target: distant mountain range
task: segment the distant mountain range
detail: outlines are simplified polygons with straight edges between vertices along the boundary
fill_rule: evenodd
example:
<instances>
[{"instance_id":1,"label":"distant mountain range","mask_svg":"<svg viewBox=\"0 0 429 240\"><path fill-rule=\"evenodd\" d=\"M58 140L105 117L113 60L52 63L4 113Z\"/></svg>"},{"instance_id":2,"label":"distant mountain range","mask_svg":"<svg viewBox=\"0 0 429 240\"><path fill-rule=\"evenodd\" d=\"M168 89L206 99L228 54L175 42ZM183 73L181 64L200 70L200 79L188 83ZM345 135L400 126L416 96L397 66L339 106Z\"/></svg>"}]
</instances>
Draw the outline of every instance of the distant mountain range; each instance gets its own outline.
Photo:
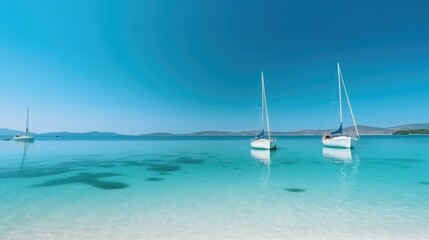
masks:
<instances>
[{"instance_id":1,"label":"distant mountain range","mask_svg":"<svg viewBox=\"0 0 429 240\"><path fill-rule=\"evenodd\" d=\"M11 136L20 135L24 133L25 132L14 130L4 128L0 128L0 135L3 136ZM31 133L31 135L34 135L34 133Z\"/></svg>"},{"instance_id":2,"label":"distant mountain range","mask_svg":"<svg viewBox=\"0 0 429 240\"><path fill-rule=\"evenodd\" d=\"M402 125L388 128L395 131L398 130L412 130L425 129L429 129L429 123L422 123L418 124L414 124Z\"/></svg>"},{"instance_id":3,"label":"distant mountain range","mask_svg":"<svg viewBox=\"0 0 429 240\"><path fill-rule=\"evenodd\" d=\"M367 135L387 135L391 134L395 131L402 130L408 130L429 129L429 123L422 123L418 124L411 124L396 126L385 128L376 127L361 125L357 126L360 134ZM255 136L258 131L243 131L239 132L221 131L203 131L201 132L197 132L185 134L178 134L161 132L146 134L141 134L138 136ZM38 133L31 133L29 134L38 137L103 137L126 136L130 136L128 135L120 134L112 132L101 132L93 131L91 132L78 133L68 132L60 132ZM306 129L302 130L285 132L275 131L271 133L274 136L303 135L320 135L324 133L333 131L336 129ZM25 132L3 128L0 128L0 136L13 136L22 134ZM352 127L347 127L342 130L346 133L354 131Z\"/></svg>"},{"instance_id":4,"label":"distant mountain range","mask_svg":"<svg viewBox=\"0 0 429 240\"><path fill-rule=\"evenodd\" d=\"M429 123L424 123L422 124L410 124L384 128L361 125L357 126L359 133L365 135L388 135L398 130L410 130L425 129L429 129ZM217 131L204 131L200 132L196 132L187 134L156 133L148 134L142 134L142 136L169 136L173 135L194 136L253 136L257 135L258 131L243 131L239 132ZM270 133L274 136L279 136L302 135L321 135L327 132L331 132L337 129L305 129L303 130L285 132L275 131ZM347 127L343 129L343 133L354 132L353 127Z\"/></svg>"},{"instance_id":5,"label":"distant mountain range","mask_svg":"<svg viewBox=\"0 0 429 240\"><path fill-rule=\"evenodd\" d=\"M391 134L395 131L388 128L382 128L369 126L361 125L357 125L358 130L360 134L375 135ZM337 129L319 129L317 130L311 129L307 130L301 130L297 131L287 132L286 135L319 135L336 130ZM347 127L343 128L343 133L355 132L354 127Z\"/></svg>"},{"instance_id":6,"label":"distant mountain range","mask_svg":"<svg viewBox=\"0 0 429 240\"><path fill-rule=\"evenodd\" d=\"M72 137L85 136L93 137L112 136L127 136L125 135L112 132L99 132L95 131L80 133L68 132L64 131L62 132L58 132L40 133L36 133L30 132L29 135L41 137L53 137L68 136ZM22 131L13 130L4 128L0 128L0 136L10 136L21 135L25 133Z\"/></svg>"},{"instance_id":7,"label":"distant mountain range","mask_svg":"<svg viewBox=\"0 0 429 240\"><path fill-rule=\"evenodd\" d=\"M83 136L95 137L110 136L125 136L122 134L120 134L112 132L101 132L95 131L79 133L69 132L62 131L64 132L53 132L38 134L34 134L37 136L55 137L56 136L70 136L74 137Z\"/></svg>"}]
</instances>

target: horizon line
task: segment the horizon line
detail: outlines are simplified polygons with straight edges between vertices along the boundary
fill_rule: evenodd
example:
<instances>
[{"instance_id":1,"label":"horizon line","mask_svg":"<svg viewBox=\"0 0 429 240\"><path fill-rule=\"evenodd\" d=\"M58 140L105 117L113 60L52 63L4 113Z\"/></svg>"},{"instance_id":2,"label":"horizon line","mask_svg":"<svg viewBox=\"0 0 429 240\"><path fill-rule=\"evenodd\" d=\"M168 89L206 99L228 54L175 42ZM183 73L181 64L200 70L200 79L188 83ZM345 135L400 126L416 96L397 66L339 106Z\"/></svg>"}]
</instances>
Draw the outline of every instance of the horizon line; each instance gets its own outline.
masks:
<instances>
[{"instance_id":1,"label":"horizon line","mask_svg":"<svg viewBox=\"0 0 429 240\"><path fill-rule=\"evenodd\" d=\"M113 131L93 130L89 131L77 132L62 130L63 131L58 131L36 132L29 132L32 134L41 135L45 134L60 133L79 134L102 133L109 133L119 135L131 136L135 136L155 134L161 134L184 135L195 134L199 133L212 132L239 133L252 132L257 132L260 130L238 130L234 131L226 130L205 130L195 131L183 133L172 132L162 131L158 131L142 133L132 134L125 133L121 133ZM302 131L329 131L335 128L329 128L325 129L321 128L306 128L308 129L288 130L274 130L270 132L276 133L274 132L281 133L290 133ZM417 123L405 124L387 127L379 127L368 125L358 124L357 126L363 127L378 128L381 130L388 130L392 128L400 127L404 127L410 125L420 125L429 124L429 122L425 123ZM0 128L6 130L20 132L24 132L24 131L7 128ZM349 128L354 126L348 126L344 128Z\"/></svg>"}]
</instances>

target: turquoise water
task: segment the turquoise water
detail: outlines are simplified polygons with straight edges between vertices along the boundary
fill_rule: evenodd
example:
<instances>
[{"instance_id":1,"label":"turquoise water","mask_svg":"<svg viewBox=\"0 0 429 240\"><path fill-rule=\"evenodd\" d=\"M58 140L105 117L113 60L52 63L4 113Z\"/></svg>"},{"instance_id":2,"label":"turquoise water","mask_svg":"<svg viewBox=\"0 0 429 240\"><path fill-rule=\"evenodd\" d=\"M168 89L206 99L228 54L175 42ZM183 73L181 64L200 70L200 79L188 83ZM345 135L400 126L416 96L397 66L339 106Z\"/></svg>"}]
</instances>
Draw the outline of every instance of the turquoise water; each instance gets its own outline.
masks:
<instances>
[{"instance_id":1,"label":"turquoise water","mask_svg":"<svg viewBox=\"0 0 429 240\"><path fill-rule=\"evenodd\" d=\"M282 147L276 151L251 151L248 138L234 137L193 137L66 139L40 139L28 144L10 141L0 141L0 239L219 239L429 239L429 136L364 136L355 150L323 148L320 137L278 137L278 145Z\"/></svg>"}]
</instances>

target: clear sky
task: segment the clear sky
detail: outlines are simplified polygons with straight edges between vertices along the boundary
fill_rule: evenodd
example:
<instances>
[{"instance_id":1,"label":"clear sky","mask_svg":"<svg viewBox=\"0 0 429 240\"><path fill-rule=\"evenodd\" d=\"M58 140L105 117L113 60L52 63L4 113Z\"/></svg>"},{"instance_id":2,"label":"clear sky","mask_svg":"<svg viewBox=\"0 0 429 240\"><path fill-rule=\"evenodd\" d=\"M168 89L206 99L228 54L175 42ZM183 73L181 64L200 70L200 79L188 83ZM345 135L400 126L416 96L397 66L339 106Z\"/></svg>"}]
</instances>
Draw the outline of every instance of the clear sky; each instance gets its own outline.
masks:
<instances>
[{"instance_id":1,"label":"clear sky","mask_svg":"<svg viewBox=\"0 0 429 240\"><path fill-rule=\"evenodd\" d=\"M159 132L183 133L206 130L223 130L236 131L257 129L260 116L257 106L259 102L260 72L264 71L272 130L284 131L317 128L336 128L338 124L338 111L336 102L336 63L340 62L358 124L385 127L410 123L429 122L429 1L383 1L365 0L355 1L333 0L317 1L285 0L281 1L229 0L204 1L194 0L95 1L89 0L75 1L0 1L0 127L24 130L26 106L30 106L30 130L37 132L60 131L110 131L132 134Z\"/></svg>"}]
</instances>

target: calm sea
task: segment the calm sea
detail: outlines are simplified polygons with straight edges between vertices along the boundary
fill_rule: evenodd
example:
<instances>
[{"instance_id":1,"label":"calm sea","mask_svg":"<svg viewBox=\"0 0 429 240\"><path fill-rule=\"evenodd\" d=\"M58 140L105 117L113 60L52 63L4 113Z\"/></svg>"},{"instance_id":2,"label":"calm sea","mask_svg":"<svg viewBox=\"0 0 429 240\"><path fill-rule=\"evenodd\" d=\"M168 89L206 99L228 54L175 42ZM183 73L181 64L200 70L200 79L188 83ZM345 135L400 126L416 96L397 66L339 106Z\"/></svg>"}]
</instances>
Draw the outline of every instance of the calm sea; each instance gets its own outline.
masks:
<instances>
[{"instance_id":1,"label":"calm sea","mask_svg":"<svg viewBox=\"0 0 429 240\"><path fill-rule=\"evenodd\" d=\"M276 151L250 150L248 137L158 137L124 138L41 138L29 144L10 141L0 141L0 239L56 239L187 239L355 239L429 239L429 136L363 136L357 148L351 150L326 148L322 146L320 137L278 137L278 144L281 148Z\"/></svg>"}]
</instances>

